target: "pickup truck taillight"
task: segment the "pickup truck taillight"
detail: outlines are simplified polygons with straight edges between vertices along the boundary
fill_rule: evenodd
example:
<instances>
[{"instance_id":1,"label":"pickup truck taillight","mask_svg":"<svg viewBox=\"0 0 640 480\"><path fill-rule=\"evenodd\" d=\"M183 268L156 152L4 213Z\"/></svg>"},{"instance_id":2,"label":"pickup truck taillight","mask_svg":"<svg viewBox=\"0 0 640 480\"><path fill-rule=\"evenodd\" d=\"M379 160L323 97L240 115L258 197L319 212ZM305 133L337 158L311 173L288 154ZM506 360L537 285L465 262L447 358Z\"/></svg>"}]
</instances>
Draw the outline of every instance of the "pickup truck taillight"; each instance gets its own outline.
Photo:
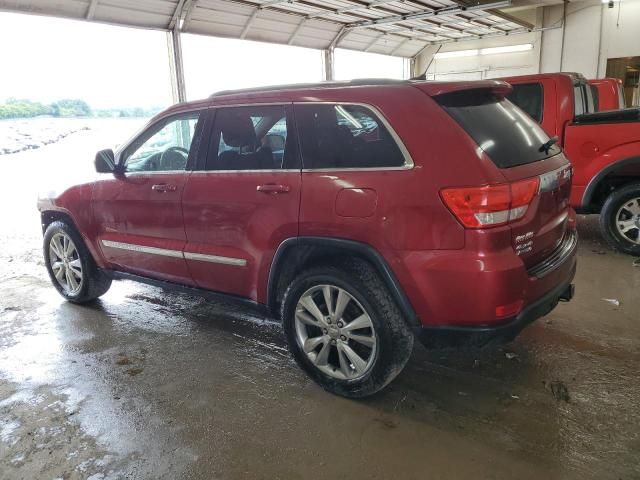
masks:
<instances>
[{"instance_id":1,"label":"pickup truck taillight","mask_svg":"<svg viewBox=\"0 0 640 480\"><path fill-rule=\"evenodd\" d=\"M493 185L474 187L446 188L441 190L440 194L445 204L465 227L477 229L494 227L507 224L524 216L529 205L538 191L539 185L539 177L533 178L506 184Z\"/></svg>"}]
</instances>

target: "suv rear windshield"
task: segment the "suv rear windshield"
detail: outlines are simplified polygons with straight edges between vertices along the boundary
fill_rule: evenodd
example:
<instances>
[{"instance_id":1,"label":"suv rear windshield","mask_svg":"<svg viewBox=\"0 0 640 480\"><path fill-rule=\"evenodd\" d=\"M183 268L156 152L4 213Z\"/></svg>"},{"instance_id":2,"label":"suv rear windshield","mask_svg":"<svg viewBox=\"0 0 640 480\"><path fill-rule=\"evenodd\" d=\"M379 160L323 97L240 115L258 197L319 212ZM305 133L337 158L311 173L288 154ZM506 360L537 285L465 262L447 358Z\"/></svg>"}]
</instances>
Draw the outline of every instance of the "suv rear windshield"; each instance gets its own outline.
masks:
<instances>
[{"instance_id":1,"label":"suv rear windshield","mask_svg":"<svg viewBox=\"0 0 640 480\"><path fill-rule=\"evenodd\" d=\"M559 153L560 149L556 144L549 146L549 137L535 121L522 110L506 99L490 92L481 92L472 90L447 94L436 97L436 100L455 121L466 131L499 168L507 168L543 160Z\"/></svg>"}]
</instances>

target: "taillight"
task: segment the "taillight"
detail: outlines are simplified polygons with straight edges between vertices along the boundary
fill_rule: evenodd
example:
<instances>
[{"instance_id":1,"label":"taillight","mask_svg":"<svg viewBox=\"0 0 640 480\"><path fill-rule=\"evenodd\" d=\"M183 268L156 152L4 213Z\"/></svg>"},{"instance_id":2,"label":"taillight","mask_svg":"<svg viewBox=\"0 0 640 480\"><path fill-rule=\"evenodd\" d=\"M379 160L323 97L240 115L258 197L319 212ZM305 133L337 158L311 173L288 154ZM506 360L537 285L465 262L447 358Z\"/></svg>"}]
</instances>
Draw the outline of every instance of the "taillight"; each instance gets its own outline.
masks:
<instances>
[{"instance_id":1,"label":"taillight","mask_svg":"<svg viewBox=\"0 0 640 480\"><path fill-rule=\"evenodd\" d=\"M446 205L464 226L468 228L485 228L503 225L523 217L529 205L538 191L540 178L536 177L512 183L475 187L445 188L440 193L442 198Z\"/></svg>"}]
</instances>

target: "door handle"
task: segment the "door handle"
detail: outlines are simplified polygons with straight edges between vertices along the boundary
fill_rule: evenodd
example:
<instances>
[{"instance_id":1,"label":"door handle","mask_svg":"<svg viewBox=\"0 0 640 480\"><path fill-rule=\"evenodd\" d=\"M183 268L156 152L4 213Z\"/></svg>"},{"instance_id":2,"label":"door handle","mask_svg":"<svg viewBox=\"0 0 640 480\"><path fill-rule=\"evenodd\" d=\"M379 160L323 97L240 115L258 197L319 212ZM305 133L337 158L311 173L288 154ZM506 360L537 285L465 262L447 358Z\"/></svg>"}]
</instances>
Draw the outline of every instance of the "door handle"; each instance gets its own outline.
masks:
<instances>
[{"instance_id":1,"label":"door handle","mask_svg":"<svg viewBox=\"0 0 640 480\"><path fill-rule=\"evenodd\" d=\"M176 191L177 188L176 185L166 184L155 184L153 185L152 186L152 190L160 193L172 191Z\"/></svg>"},{"instance_id":2,"label":"door handle","mask_svg":"<svg viewBox=\"0 0 640 480\"><path fill-rule=\"evenodd\" d=\"M273 184L265 184L257 186L257 191L272 194L287 193L291 190L289 185Z\"/></svg>"}]
</instances>

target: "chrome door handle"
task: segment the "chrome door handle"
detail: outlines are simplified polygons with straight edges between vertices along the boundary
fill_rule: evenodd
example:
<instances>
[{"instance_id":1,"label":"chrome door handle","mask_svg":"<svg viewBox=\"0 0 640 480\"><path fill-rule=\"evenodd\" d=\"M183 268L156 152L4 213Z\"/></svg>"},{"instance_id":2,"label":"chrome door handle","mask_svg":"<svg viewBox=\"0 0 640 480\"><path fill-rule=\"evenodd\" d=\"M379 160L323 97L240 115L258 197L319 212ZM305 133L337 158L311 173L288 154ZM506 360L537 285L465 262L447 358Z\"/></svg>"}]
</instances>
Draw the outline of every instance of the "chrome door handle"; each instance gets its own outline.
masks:
<instances>
[{"instance_id":1,"label":"chrome door handle","mask_svg":"<svg viewBox=\"0 0 640 480\"><path fill-rule=\"evenodd\" d=\"M274 184L266 184L257 186L257 191L265 193L273 194L284 193L288 193L290 190L290 186L286 185Z\"/></svg>"},{"instance_id":2,"label":"chrome door handle","mask_svg":"<svg viewBox=\"0 0 640 480\"><path fill-rule=\"evenodd\" d=\"M165 184L155 184L153 185L152 186L152 190L161 193L163 192L176 191L177 187L175 185Z\"/></svg>"}]
</instances>

